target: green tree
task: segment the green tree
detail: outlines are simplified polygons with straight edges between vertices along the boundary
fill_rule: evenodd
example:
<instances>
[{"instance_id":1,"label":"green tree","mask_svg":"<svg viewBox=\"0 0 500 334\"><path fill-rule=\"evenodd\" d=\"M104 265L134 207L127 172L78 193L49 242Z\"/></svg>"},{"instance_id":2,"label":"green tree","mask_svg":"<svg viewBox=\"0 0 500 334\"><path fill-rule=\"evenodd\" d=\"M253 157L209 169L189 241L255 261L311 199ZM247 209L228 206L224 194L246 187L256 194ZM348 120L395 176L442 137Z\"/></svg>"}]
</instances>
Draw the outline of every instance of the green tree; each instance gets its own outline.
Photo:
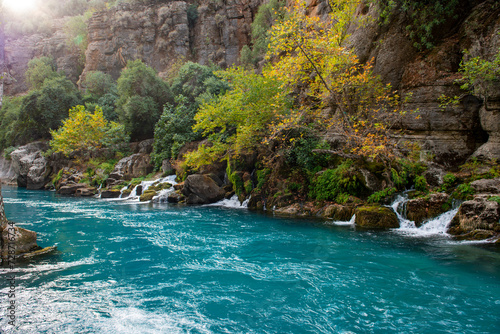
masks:
<instances>
[{"instance_id":1,"label":"green tree","mask_svg":"<svg viewBox=\"0 0 500 334\"><path fill-rule=\"evenodd\" d=\"M18 126L18 131L24 142L46 138L50 138L50 130L56 129L61 125L61 121L68 116L68 110L72 107L81 103L81 96L73 83L64 77L56 77L45 81L39 90L32 90L23 98L20 109Z\"/></svg>"},{"instance_id":2,"label":"green tree","mask_svg":"<svg viewBox=\"0 0 500 334\"><path fill-rule=\"evenodd\" d=\"M116 109L120 122L124 124L131 137L135 140L140 139L153 138L154 127L162 113L164 104L168 102L172 102L172 96L169 85L160 78L159 78L154 70L146 65L140 59L135 61L129 61L117 82L117 89L119 98L116 103L117 109Z\"/></svg>"},{"instance_id":3,"label":"green tree","mask_svg":"<svg viewBox=\"0 0 500 334\"><path fill-rule=\"evenodd\" d=\"M63 76L57 72L55 63L53 58L49 57L40 57L31 59L28 63L28 68L25 73L26 81L30 89L36 90L41 88L43 84L46 79L52 79L59 76Z\"/></svg>"},{"instance_id":4,"label":"green tree","mask_svg":"<svg viewBox=\"0 0 500 334\"><path fill-rule=\"evenodd\" d=\"M124 126L114 122L109 122L105 119L101 109L97 106L94 112L87 111L84 106L79 105L69 110L69 117L62 122L62 126L56 131L54 130L50 131L53 139L49 142L51 147L55 152L61 152L67 155L72 152L79 149L88 150L96 149L126 141L128 141L125 131Z\"/></svg>"},{"instance_id":5,"label":"green tree","mask_svg":"<svg viewBox=\"0 0 500 334\"><path fill-rule=\"evenodd\" d=\"M168 159L177 155L181 147L188 142L195 140L200 139L200 134L193 132L192 127L195 123L194 118L198 110L200 104L205 101L209 101L228 89L228 83L218 78L214 73L214 68L190 62L188 62L179 69L177 76L172 81L172 90L176 96L174 104L166 104L162 115L155 128L155 132L154 136L155 140L153 157L157 165L160 166L163 160Z\"/></svg>"},{"instance_id":6,"label":"green tree","mask_svg":"<svg viewBox=\"0 0 500 334\"><path fill-rule=\"evenodd\" d=\"M279 80L258 75L252 72L237 68L216 73L230 84L231 89L221 96L201 105L199 112L195 116L196 123L193 128L194 131L200 131L210 140L210 145L201 145L197 151L190 153L186 156L186 163L195 168L205 165L224 158L229 158L233 155L238 155L247 150L254 150L262 146L265 138L281 127L280 121L289 115L291 103L288 90L281 88L282 84Z\"/></svg>"},{"instance_id":7,"label":"green tree","mask_svg":"<svg viewBox=\"0 0 500 334\"><path fill-rule=\"evenodd\" d=\"M13 146L17 145L19 140L19 135L17 132L17 127L20 111L22 101L22 97L4 97L2 108L0 110L0 150Z\"/></svg>"},{"instance_id":8,"label":"green tree","mask_svg":"<svg viewBox=\"0 0 500 334\"><path fill-rule=\"evenodd\" d=\"M104 73L100 71L91 71L86 74L84 79L81 84L81 88L83 89L85 96L90 96L95 99L100 98L106 94L111 93L116 94L117 86L115 82L109 74Z\"/></svg>"}]
</instances>

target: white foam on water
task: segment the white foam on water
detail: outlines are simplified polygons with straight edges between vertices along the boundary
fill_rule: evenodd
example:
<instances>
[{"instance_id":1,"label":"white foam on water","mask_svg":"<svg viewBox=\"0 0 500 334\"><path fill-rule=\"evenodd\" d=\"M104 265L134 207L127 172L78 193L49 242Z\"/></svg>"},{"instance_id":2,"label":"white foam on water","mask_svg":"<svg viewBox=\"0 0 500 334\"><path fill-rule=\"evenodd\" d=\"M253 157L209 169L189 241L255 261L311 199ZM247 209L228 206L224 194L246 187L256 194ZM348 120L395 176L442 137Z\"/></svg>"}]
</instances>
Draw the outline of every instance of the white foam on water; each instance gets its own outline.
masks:
<instances>
[{"instance_id":1,"label":"white foam on water","mask_svg":"<svg viewBox=\"0 0 500 334\"><path fill-rule=\"evenodd\" d=\"M240 202L237 195L235 195L229 199L224 199L218 202L210 204L204 205L205 206L213 206L229 208L242 209L247 209L250 198L241 203Z\"/></svg>"},{"instance_id":2,"label":"white foam on water","mask_svg":"<svg viewBox=\"0 0 500 334\"><path fill-rule=\"evenodd\" d=\"M330 224L338 226L353 226L355 225L355 221L356 215L354 214L349 221L332 221Z\"/></svg>"},{"instance_id":3,"label":"white foam on water","mask_svg":"<svg viewBox=\"0 0 500 334\"><path fill-rule=\"evenodd\" d=\"M140 196L137 192L138 187L142 187L142 194L150 187L155 184L162 183L171 183L172 187L168 189L161 190L152 200L156 202L166 202L166 198L170 192L173 192L174 190L173 186L177 184L176 180L176 175L171 175L164 178L161 178L149 181L143 181L138 185L133 188L129 196L125 197L120 196L120 198L113 200L132 202L136 203L145 204L149 203L149 201L143 202L139 200ZM128 187L125 187L121 189L122 194Z\"/></svg>"},{"instance_id":4,"label":"white foam on water","mask_svg":"<svg viewBox=\"0 0 500 334\"><path fill-rule=\"evenodd\" d=\"M448 211L424 223L419 227L416 226L414 221L408 220L405 216L405 204L408 200L407 196L398 195L394 201L390 206L397 215L400 224L399 228L392 230L405 235L417 237L442 236L449 237L450 235L446 232L451 221L458 211L458 207Z\"/></svg>"}]
</instances>

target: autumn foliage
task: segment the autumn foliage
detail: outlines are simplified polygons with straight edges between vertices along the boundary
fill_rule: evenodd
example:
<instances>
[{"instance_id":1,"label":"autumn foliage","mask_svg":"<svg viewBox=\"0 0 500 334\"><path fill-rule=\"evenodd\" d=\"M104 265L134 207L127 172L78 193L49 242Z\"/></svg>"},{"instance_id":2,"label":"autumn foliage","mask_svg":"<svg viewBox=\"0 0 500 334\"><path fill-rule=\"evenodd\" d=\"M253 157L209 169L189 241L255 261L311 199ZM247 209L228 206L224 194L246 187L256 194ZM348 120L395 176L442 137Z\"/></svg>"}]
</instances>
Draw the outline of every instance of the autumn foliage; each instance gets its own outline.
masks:
<instances>
[{"instance_id":1,"label":"autumn foliage","mask_svg":"<svg viewBox=\"0 0 500 334\"><path fill-rule=\"evenodd\" d=\"M56 152L61 152L67 155L76 150L81 150L96 149L112 145L112 144L127 141L123 125L113 122L107 122L100 107L96 107L94 112L87 111L84 106L79 105L69 110L69 117L63 121L63 125L56 131L51 131L52 139L50 143L51 148Z\"/></svg>"}]
</instances>

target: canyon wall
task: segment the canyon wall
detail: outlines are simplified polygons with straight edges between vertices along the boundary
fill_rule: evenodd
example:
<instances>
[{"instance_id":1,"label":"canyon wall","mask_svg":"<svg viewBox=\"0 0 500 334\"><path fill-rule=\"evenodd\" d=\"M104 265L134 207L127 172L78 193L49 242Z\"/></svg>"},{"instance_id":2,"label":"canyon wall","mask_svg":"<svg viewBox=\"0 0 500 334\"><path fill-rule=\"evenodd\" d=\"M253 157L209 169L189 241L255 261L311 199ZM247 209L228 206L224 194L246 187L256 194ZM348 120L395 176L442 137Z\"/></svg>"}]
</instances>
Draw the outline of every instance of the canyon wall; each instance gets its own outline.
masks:
<instances>
[{"instance_id":1,"label":"canyon wall","mask_svg":"<svg viewBox=\"0 0 500 334\"><path fill-rule=\"evenodd\" d=\"M349 44L363 62L372 60L376 72L402 94L413 93L408 109L419 110L417 114L409 113L396 124L396 128L406 129L400 136L402 141L420 142L423 149L433 154L438 162L448 165L457 165L473 154L481 157L500 158L499 131L500 95L498 86L489 87L486 102L483 96L465 95L455 82L459 65L464 56L463 50L469 50L470 57L481 56L490 60L500 48L500 7L496 1L462 1L460 14L439 27L439 41L434 49L422 52L414 48L405 28L405 14L396 14L389 24L381 25L375 18L362 27L352 26ZM51 55L56 59L58 66L76 83L90 71L102 71L110 74L116 79L129 60L141 59L166 78L171 67L183 60L191 60L205 65L215 64L224 68L238 63L239 52L243 46L250 43L251 24L259 6L264 0L225 0L213 1L203 0L198 2L176 1L150 6L123 4L105 11L94 13L88 24L88 45L85 64L79 64L79 52L67 46L62 28L65 19L55 21L51 35L33 35L6 41L6 61L10 74L7 78L6 95L15 95L28 90L24 81L24 73L31 58L43 55ZM326 18L329 8L327 0L307 0L311 14ZM438 99L442 95L462 97L459 105L442 108ZM376 18L377 10L373 4L361 6L356 15Z\"/></svg>"}]
</instances>

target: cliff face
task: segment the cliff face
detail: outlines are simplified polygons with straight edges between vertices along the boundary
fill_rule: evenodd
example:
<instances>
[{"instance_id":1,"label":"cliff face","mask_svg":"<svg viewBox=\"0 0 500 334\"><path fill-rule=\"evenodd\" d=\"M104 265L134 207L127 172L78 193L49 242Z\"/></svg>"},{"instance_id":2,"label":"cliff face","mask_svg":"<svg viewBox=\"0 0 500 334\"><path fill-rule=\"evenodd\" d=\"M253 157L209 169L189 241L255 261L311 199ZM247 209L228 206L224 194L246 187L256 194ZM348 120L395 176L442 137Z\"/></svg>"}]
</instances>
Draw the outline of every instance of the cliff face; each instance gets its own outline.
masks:
<instances>
[{"instance_id":1,"label":"cliff face","mask_svg":"<svg viewBox=\"0 0 500 334\"><path fill-rule=\"evenodd\" d=\"M183 1L176 1L155 6L122 5L110 10L94 14L89 23L89 44L86 54L86 62L83 74L96 70L106 72L117 78L128 60L141 59L163 75L174 64L180 60L190 60L206 65L213 63L223 68L238 63L240 48L249 43L250 25L262 0L226 0L222 1L201 1L199 6Z\"/></svg>"},{"instance_id":2,"label":"cliff face","mask_svg":"<svg viewBox=\"0 0 500 334\"><path fill-rule=\"evenodd\" d=\"M402 141L419 142L423 150L432 153L438 162L448 166L462 163L473 154L486 158L500 158L499 139L500 87L489 87L489 101L483 101L481 96L465 95L455 80L459 78L458 70L461 62L464 57L463 50L468 50L471 57L481 56L490 61L500 48L500 8L495 1L471 1L463 1L464 9L457 18L453 18L438 28L441 40L432 50L421 52L414 48L405 28L405 15L396 16L388 26L382 26L375 20L361 28L353 27L350 44L363 62L372 60L375 72L380 75L385 82L389 83L402 94L412 93L408 109L419 113L408 113L395 127L406 131L400 136ZM460 104L442 108L438 98L443 95L450 97L461 96ZM376 16L376 10L372 6L359 9L358 15Z\"/></svg>"},{"instance_id":3,"label":"cliff face","mask_svg":"<svg viewBox=\"0 0 500 334\"><path fill-rule=\"evenodd\" d=\"M66 36L63 29L67 19L59 19L53 21L50 35L41 34L37 34L25 36L23 38L7 39L5 47L5 58L7 73L5 80L5 95L15 95L23 93L28 90L25 80L25 73L27 69L29 61L34 58L44 56L52 56L55 60L57 64L57 68L65 72L69 79L76 83L79 78L83 67L80 63L80 56L78 50L69 47L66 43Z\"/></svg>"},{"instance_id":4,"label":"cliff face","mask_svg":"<svg viewBox=\"0 0 500 334\"><path fill-rule=\"evenodd\" d=\"M374 19L362 27L352 26L350 44L363 62L372 60L376 72L401 93L413 93L409 109L419 111L417 120L414 114L408 114L395 126L406 130L400 139L420 142L423 149L434 154L438 162L450 165L461 163L472 154L483 157L500 158L500 115L500 87L487 87L489 99L483 103L482 97L463 96L460 105L444 108L440 107L438 98L442 95L453 96L463 94L455 82L460 62L464 56L461 51L468 49L471 57L480 56L490 60L500 47L500 6L495 5L496 1L469 0L461 2L462 9L458 18L451 19L438 29L441 40L433 50L419 53L413 46L404 27L406 23L404 14L395 15L390 24L383 26ZM110 74L116 79L128 60L141 59L165 77L174 64L180 60L190 60L203 64L213 63L225 67L238 63L239 53L242 47L250 42L250 25L259 6L264 0L223 0L217 1L203 0L196 2L190 0L171 2L149 6L124 4L112 9L95 13L89 22L88 46L84 66L78 64L78 51L70 49L66 44L63 31L64 19L54 22L53 34L49 36L33 35L18 40L6 40L6 60L10 76L7 80L6 95L12 95L27 91L24 76L28 61L35 56L52 55L57 61L59 69L63 69L75 83L90 71L102 71ZM307 0L310 13L326 19L329 8L326 0ZM377 11L374 5L360 7L356 15L377 17Z\"/></svg>"}]
</instances>

